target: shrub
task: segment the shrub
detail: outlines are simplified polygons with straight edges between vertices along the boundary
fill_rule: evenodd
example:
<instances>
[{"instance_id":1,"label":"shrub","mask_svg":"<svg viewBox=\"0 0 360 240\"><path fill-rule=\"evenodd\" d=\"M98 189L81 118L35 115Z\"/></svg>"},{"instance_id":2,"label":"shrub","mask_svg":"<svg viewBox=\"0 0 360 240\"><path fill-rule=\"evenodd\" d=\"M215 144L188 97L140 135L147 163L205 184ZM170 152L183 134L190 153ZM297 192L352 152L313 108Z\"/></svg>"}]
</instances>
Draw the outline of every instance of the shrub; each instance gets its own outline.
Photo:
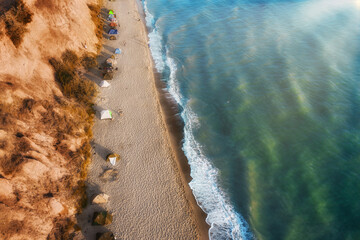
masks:
<instances>
[{"instance_id":1,"label":"shrub","mask_svg":"<svg viewBox=\"0 0 360 240\"><path fill-rule=\"evenodd\" d=\"M13 7L12 7L5 13L4 18L5 24L6 34L10 39L14 45L15 47L19 47L22 42L25 33L27 32L26 25L27 24L31 22L33 14L23 1L24 0L16 0L15 3Z\"/></svg>"},{"instance_id":2,"label":"shrub","mask_svg":"<svg viewBox=\"0 0 360 240\"><path fill-rule=\"evenodd\" d=\"M28 31L27 30L24 25L16 21L13 15L7 14L5 16L5 21L6 35L9 36L10 39L14 45L16 47L20 46L20 45L22 42L24 34Z\"/></svg>"},{"instance_id":3,"label":"shrub","mask_svg":"<svg viewBox=\"0 0 360 240\"><path fill-rule=\"evenodd\" d=\"M80 103L88 107L93 104L93 100L97 93L96 88L94 83L87 79L81 78L76 71L76 65L74 62L78 61L76 54L70 51L66 51L62 56L62 62L57 60L53 58L49 60L55 71L55 77L60 86L62 91L65 96L71 98L76 99Z\"/></svg>"},{"instance_id":4,"label":"shrub","mask_svg":"<svg viewBox=\"0 0 360 240\"><path fill-rule=\"evenodd\" d=\"M31 22L32 20L33 13L30 10L25 4L23 1L24 0L17 0L15 3L15 5L11 10L17 21L25 25Z\"/></svg>"},{"instance_id":5,"label":"shrub","mask_svg":"<svg viewBox=\"0 0 360 240\"><path fill-rule=\"evenodd\" d=\"M96 67L98 63L97 64L96 56L93 54L86 53L82 56L81 61L82 66L86 68L87 69L94 68Z\"/></svg>"},{"instance_id":6,"label":"shrub","mask_svg":"<svg viewBox=\"0 0 360 240\"><path fill-rule=\"evenodd\" d=\"M79 59L75 52L71 50L66 50L62 55L62 61L66 64L74 68L75 68L78 63L79 63Z\"/></svg>"},{"instance_id":7,"label":"shrub","mask_svg":"<svg viewBox=\"0 0 360 240\"><path fill-rule=\"evenodd\" d=\"M5 13L4 18L5 23L6 35L9 36L15 47L18 47L22 42L24 34L27 32L26 25L32 21L32 18L33 14L28 7L24 4L23 0L17 0L12 8Z\"/></svg>"},{"instance_id":8,"label":"shrub","mask_svg":"<svg viewBox=\"0 0 360 240\"><path fill-rule=\"evenodd\" d=\"M31 112L33 108L36 104L36 101L34 99L28 98L24 98L22 102L22 106L20 110L22 112Z\"/></svg>"},{"instance_id":9,"label":"shrub","mask_svg":"<svg viewBox=\"0 0 360 240\"><path fill-rule=\"evenodd\" d=\"M3 170L5 174L11 174L17 170L19 166L26 162L27 160L26 156L25 154L31 149L29 144L28 141L22 138L17 138L16 140L15 149L12 150L11 155L6 155L0 162L0 166Z\"/></svg>"},{"instance_id":10,"label":"shrub","mask_svg":"<svg viewBox=\"0 0 360 240\"><path fill-rule=\"evenodd\" d=\"M103 22L101 18L100 19L101 13L101 5L99 4L88 4L88 8L89 7L92 20L94 22L96 30L95 28L95 31L96 35L100 43L103 36ZM97 47L98 53L101 49L101 44L98 44Z\"/></svg>"}]
</instances>

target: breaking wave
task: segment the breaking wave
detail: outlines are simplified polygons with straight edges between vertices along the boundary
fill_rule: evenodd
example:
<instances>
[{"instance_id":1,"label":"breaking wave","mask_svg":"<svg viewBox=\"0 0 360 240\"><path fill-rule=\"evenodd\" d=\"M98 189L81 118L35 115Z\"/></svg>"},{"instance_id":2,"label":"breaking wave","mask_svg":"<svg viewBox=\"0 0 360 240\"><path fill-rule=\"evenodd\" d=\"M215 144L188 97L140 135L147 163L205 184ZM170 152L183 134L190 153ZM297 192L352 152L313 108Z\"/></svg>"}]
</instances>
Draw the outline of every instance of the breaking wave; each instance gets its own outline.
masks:
<instances>
[{"instance_id":1,"label":"breaking wave","mask_svg":"<svg viewBox=\"0 0 360 240\"><path fill-rule=\"evenodd\" d=\"M169 92L177 103L182 109L181 116L185 124L184 131L184 139L183 150L188 160L191 170L191 174L192 180L189 184L192 191L198 204L204 211L207 215L206 222L211 226L209 232L209 238L214 240L221 239L241 239L245 240L254 238L250 230L248 225L241 215L236 212L234 208L228 201L225 193L222 191L217 182L218 176L218 171L207 159L202 152L200 144L194 139L193 130L197 128L199 123L196 115L187 103L187 100L183 98L176 77L177 69L177 65L174 59L170 57L170 54L166 46L163 46L162 38L157 27L154 17L149 11L147 7L147 2L143 0L143 5L146 16L146 24L149 29L149 45L151 52L157 71L162 74L167 82L167 87Z\"/></svg>"}]
</instances>

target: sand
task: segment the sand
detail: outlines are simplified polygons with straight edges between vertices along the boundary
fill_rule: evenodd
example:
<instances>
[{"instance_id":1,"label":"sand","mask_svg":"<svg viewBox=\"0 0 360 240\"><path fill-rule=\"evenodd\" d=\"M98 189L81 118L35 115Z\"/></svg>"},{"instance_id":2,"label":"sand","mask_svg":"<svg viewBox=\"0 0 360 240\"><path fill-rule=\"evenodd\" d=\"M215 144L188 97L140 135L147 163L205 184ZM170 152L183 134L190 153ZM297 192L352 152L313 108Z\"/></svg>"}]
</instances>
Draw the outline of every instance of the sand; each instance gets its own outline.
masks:
<instances>
[{"instance_id":1,"label":"sand","mask_svg":"<svg viewBox=\"0 0 360 240\"><path fill-rule=\"evenodd\" d=\"M93 195L102 192L110 196L109 203L98 205L89 205L79 217L79 221L86 239L95 239L95 232L103 232L107 229L113 231L117 239L207 239L208 227L205 222L203 214L197 205L187 184L188 176L181 171L184 164L179 157L178 149L166 123L165 111L160 104L161 97L156 85L150 53L147 42L147 34L135 0L119 0L115 2L107 2L105 8L114 10L120 25L117 40L105 40L104 47L100 61L103 61L113 53L116 47L123 51L117 60L119 69L113 80L109 81L111 85L108 89L102 87L95 107L97 111L104 109L111 109L114 114L114 120L99 120L99 113L95 122L93 147L94 153L88 176L88 193L90 200ZM113 213L113 223L105 227L89 225L93 211L105 209ZM99 177L107 168L114 168L119 174L112 180L104 180ZM117 153L122 157L115 167L105 161L106 155L113 152ZM88 77L99 83L100 72L94 70Z\"/></svg>"}]
</instances>

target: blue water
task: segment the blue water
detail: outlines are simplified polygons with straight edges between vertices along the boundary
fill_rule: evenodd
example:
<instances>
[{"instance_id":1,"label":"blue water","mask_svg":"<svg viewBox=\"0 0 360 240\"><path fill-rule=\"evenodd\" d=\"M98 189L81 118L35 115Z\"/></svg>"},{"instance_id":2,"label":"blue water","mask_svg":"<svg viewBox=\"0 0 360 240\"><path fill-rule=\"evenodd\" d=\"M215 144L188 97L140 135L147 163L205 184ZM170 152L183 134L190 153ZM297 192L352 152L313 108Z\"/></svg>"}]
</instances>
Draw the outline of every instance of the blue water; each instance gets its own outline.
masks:
<instances>
[{"instance_id":1,"label":"blue water","mask_svg":"<svg viewBox=\"0 0 360 240\"><path fill-rule=\"evenodd\" d=\"M354 0L147 0L143 1L149 33L150 48L157 68L172 95L178 104L181 116L185 123L183 149L189 161L193 179L190 184L198 203L208 215L207 221L211 226L209 233L210 239L335 239L353 240L360 239L360 21L360 0Z\"/></svg>"}]
</instances>

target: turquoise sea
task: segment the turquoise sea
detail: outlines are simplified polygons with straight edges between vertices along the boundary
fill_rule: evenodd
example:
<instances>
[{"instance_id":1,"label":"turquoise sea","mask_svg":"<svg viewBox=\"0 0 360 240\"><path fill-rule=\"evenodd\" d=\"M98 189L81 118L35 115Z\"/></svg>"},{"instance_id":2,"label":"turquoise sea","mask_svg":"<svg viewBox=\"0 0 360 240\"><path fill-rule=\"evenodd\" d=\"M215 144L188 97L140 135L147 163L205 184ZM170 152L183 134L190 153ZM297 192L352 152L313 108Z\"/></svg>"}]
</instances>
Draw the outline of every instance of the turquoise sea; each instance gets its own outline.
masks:
<instances>
[{"instance_id":1,"label":"turquoise sea","mask_svg":"<svg viewBox=\"0 0 360 240\"><path fill-rule=\"evenodd\" d=\"M294 239L360 240L360 0L143 0L149 34L149 44L156 67L172 96L179 106L179 113L185 124L184 131L183 149L190 163L192 180L190 186L199 204L208 215L207 221L211 226L209 233L210 239L256 239L273 240Z\"/></svg>"}]
</instances>

